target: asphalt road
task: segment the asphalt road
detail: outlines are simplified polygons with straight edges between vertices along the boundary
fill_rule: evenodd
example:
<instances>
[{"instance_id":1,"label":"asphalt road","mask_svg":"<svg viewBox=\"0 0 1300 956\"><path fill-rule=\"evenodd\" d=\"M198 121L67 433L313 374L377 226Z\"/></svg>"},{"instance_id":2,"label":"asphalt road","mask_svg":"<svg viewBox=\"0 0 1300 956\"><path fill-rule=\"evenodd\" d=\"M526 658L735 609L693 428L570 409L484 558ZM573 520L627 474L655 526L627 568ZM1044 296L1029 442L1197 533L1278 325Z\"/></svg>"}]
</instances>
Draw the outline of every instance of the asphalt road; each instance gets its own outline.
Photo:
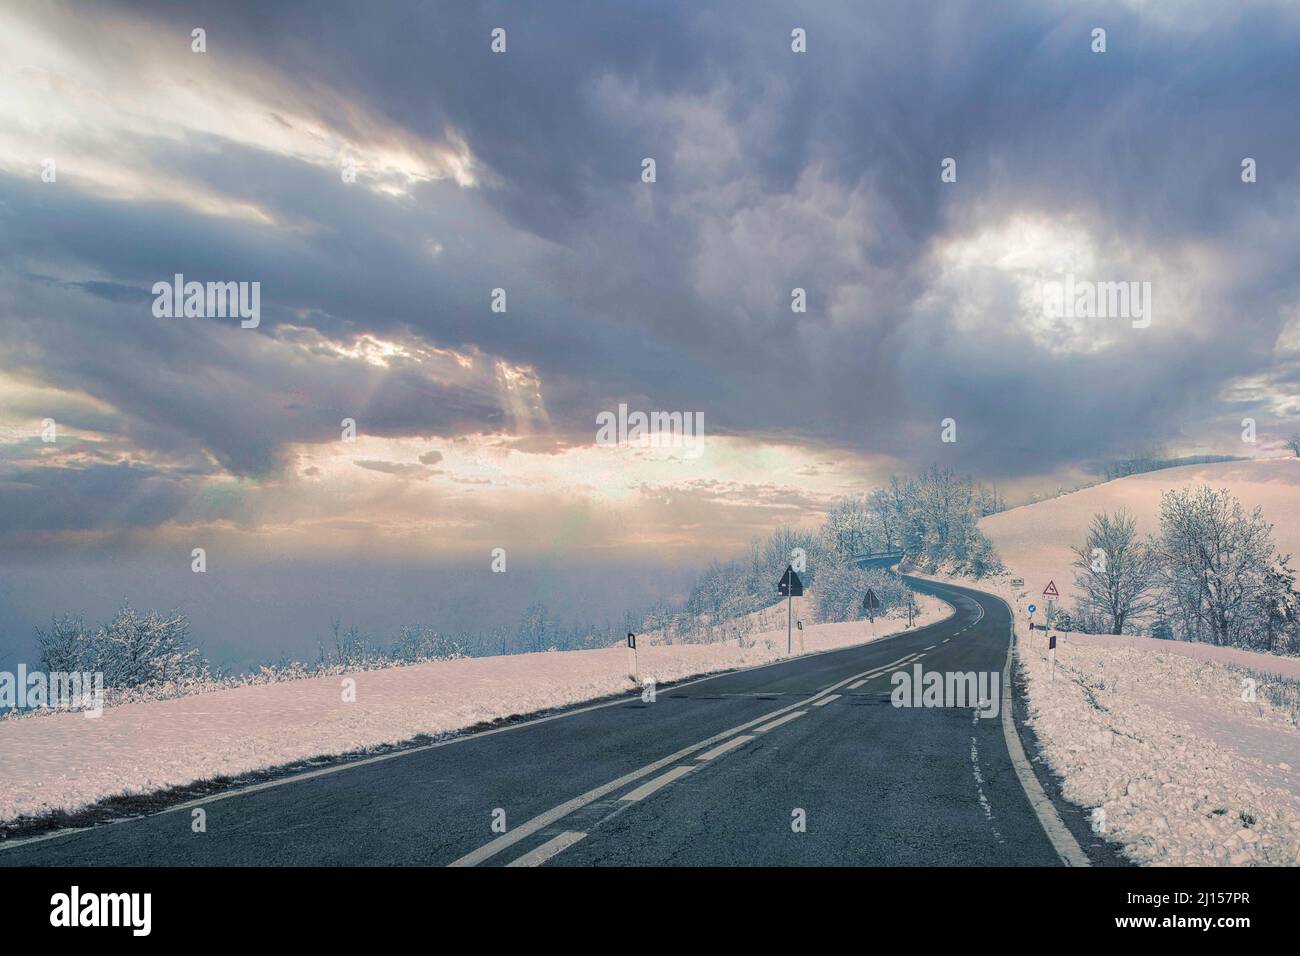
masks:
<instances>
[{"instance_id":1,"label":"asphalt road","mask_svg":"<svg viewBox=\"0 0 1300 956\"><path fill-rule=\"evenodd\" d=\"M1003 673L1010 625L1005 604L979 592L912 580L915 588L939 594L957 609L947 621L872 643L660 689L653 704L634 697L398 755L203 802L207 832L192 832L192 806L0 850L0 866L61 865L1060 865L1063 861L1015 768L1001 718L976 718L972 707L896 708L890 704L891 674L919 662L926 671Z\"/></svg>"}]
</instances>

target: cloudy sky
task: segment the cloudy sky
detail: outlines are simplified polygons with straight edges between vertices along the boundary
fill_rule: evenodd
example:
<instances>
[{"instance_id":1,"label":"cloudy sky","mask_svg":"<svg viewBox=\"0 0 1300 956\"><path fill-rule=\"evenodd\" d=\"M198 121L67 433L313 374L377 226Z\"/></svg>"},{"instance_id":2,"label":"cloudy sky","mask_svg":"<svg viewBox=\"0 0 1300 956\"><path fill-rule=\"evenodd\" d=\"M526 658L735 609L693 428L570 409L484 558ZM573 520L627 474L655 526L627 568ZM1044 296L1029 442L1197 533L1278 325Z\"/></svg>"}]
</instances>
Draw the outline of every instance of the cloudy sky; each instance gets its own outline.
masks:
<instances>
[{"instance_id":1,"label":"cloudy sky","mask_svg":"<svg viewBox=\"0 0 1300 956\"><path fill-rule=\"evenodd\" d=\"M1300 422L1300 5L1201 1L922 3L26 3L0 7L0 556L29 575L75 563L187 565L197 545L220 565L444 561L484 567L496 546L518 561L689 563L724 554L779 522L812 522L828 502L892 472L942 462L1026 494L1087 473L1101 460L1159 445L1171 453L1273 454ZM181 273L189 281L260 282L261 320L155 316L152 285ZM596 416L619 407L703 415L701 452L596 444ZM1069 274L1079 281L1151 282L1151 321L1047 314L1042 289ZM1257 419L1258 444L1241 443L1241 418ZM942 419L957 421L957 442L940 442ZM792 289L806 289L807 312L791 311ZM956 182L941 180L943 159L956 159ZM1242 182L1242 159L1255 160L1256 182ZM1106 52L1094 52L1093 28L1106 29ZM505 30L506 52L491 50L493 29ZM806 52L792 51L793 29L806 31Z\"/></svg>"}]
</instances>

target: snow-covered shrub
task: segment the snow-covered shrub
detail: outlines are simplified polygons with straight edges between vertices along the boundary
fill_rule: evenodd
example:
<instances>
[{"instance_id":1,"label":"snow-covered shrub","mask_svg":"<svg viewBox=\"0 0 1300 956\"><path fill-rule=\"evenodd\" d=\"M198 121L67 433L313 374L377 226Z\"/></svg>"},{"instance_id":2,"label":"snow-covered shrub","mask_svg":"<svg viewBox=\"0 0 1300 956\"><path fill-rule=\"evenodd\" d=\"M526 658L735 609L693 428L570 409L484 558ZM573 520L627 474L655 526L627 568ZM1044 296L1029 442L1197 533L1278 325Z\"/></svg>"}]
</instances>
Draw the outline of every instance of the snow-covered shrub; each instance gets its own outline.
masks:
<instances>
[{"instance_id":1,"label":"snow-covered shrub","mask_svg":"<svg viewBox=\"0 0 1300 956\"><path fill-rule=\"evenodd\" d=\"M88 628L81 618L68 616L53 618L49 629L36 628L36 637L42 667L51 672L61 671L102 672L105 688L124 689L198 678L207 673L208 665L192 641L188 619L177 610L164 614L157 611L139 612L125 603L108 623L95 628Z\"/></svg>"},{"instance_id":2,"label":"snow-covered shrub","mask_svg":"<svg viewBox=\"0 0 1300 956\"><path fill-rule=\"evenodd\" d=\"M867 616L862 605L868 589L873 590L882 604L875 616L877 617L906 606L911 597L911 592L896 575L879 569L864 569L848 563L836 563L822 570L814 596L818 623L828 623L862 619Z\"/></svg>"}]
</instances>

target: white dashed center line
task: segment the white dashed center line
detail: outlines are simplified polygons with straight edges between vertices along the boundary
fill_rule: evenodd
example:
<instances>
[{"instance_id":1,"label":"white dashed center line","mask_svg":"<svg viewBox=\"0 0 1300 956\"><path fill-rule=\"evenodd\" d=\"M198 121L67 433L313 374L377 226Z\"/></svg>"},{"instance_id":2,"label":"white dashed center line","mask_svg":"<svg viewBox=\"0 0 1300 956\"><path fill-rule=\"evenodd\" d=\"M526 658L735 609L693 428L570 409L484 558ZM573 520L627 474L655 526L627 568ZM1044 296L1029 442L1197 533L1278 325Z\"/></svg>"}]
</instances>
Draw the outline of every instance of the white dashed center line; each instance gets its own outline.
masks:
<instances>
[{"instance_id":1,"label":"white dashed center line","mask_svg":"<svg viewBox=\"0 0 1300 956\"><path fill-rule=\"evenodd\" d=\"M817 701L812 705L815 707L821 707L841 697L839 694L834 694Z\"/></svg>"}]
</instances>

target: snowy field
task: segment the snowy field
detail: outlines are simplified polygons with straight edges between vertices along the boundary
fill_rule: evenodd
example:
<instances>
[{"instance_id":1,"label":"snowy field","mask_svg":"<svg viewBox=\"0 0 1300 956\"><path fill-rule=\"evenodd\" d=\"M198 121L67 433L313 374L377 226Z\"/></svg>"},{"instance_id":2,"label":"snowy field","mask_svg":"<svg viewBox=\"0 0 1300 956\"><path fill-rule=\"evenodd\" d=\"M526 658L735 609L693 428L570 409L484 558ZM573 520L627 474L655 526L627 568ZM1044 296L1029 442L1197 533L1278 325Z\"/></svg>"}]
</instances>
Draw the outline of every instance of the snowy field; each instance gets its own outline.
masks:
<instances>
[{"instance_id":1,"label":"snowy field","mask_svg":"<svg viewBox=\"0 0 1300 956\"><path fill-rule=\"evenodd\" d=\"M1178 865L1300 865L1300 740L1295 711L1273 705L1257 687L1254 701L1242 699L1248 673L1235 666L1185 653L1101 644L1087 634L1058 638L1056 673L1053 678L1042 631L1031 640L1026 630L1018 635L1019 654L1027 666L1031 722L1053 767L1064 777L1066 798L1093 809L1094 828L1124 845L1127 855L1142 863Z\"/></svg>"},{"instance_id":2,"label":"snowy field","mask_svg":"<svg viewBox=\"0 0 1300 956\"><path fill-rule=\"evenodd\" d=\"M363 751L425 735L443 734L494 720L569 705L633 689L627 649L621 645L605 649L441 661L355 673L355 703L343 702L343 675L223 690L172 700L126 704L107 708L98 720L66 712L0 721L0 821L80 808L115 795L148 793L222 776L231 776L317 757ZM757 614L771 629L719 644L659 644L643 641L638 651L641 678L666 682L721 670L765 664L786 656L785 614L784 607ZM824 651L868 642L904 630L903 621L891 619L812 625L794 633L794 654ZM920 627L950 616L951 608L931 596L917 595ZM795 600L795 618L805 615L804 599Z\"/></svg>"},{"instance_id":3,"label":"snowy field","mask_svg":"<svg viewBox=\"0 0 1300 956\"><path fill-rule=\"evenodd\" d=\"M1075 596L1072 547L1084 544L1088 523L1095 513L1127 508L1135 517L1140 538L1158 531L1161 491L1202 484L1229 488L1248 510L1259 505L1266 520L1273 524L1273 540L1279 552L1300 556L1300 457L1183 466L1127 477L1059 497L982 518L979 528L990 538L1007 568L1024 579L1031 593L1039 593L1053 579L1066 605L1073 605Z\"/></svg>"}]
</instances>

